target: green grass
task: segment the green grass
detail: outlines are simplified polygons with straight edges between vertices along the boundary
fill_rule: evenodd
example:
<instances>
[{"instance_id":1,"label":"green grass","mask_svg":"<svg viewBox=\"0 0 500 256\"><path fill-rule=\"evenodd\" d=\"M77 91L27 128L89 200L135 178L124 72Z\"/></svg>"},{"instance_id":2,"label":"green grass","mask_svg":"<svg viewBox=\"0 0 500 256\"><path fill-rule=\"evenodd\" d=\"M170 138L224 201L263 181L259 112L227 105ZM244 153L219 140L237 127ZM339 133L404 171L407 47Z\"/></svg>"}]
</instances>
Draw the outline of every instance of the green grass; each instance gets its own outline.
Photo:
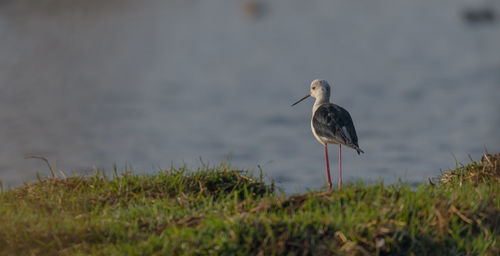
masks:
<instances>
[{"instance_id":1,"label":"green grass","mask_svg":"<svg viewBox=\"0 0 500 256\"><path fill-rule=\"evenodd\" d=\"M256 178L247 173L233 170L226 164L189 171L184 168L165 170L152 175L140 175L129 172L109 178L99 171L86 177L54 178L42 180L0 193L0 254L7 255L310 255L500 255L500 180L493 170L498 170L500 158L488 161L475 162L444 173L439 184L422 184L416 189L402 183L391 185L378 184L366 185L361 182L349 184L341 191L312 192L300 195L286 196L274 191L274 184L264 184L262 177ZM470 178L472 172L481 172L480 179Z\"/></svg>"}]
</instances>

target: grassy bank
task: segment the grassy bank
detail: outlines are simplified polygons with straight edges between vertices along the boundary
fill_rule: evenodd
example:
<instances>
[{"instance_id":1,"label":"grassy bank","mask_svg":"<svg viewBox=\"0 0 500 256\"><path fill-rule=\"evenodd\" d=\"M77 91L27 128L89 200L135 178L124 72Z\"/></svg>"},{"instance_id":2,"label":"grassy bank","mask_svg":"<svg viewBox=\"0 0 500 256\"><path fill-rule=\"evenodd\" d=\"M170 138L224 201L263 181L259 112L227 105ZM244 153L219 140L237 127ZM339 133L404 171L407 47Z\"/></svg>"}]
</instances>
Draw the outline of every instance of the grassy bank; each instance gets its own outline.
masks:
<instances>
[{"instance_id":1,"label":"grassy bank","mask_svg":"<svg viewBox=\"0 0 500 256\"><path fill-rule=\"evenodd\" d=\"M102 255L285 255L388 255L412 254L417 255L500 255L500 158L490 155L487 159L469 164L443 174L439 182L424 184L413 190L407 184L382 185L349 184L341 191L309 193L287 197L275 192L272 185L264 184L261 178L250 177L223 164L213 168L203 168L192 172L182 169L167 170L148 176L129 173L107 177L100 173L85 177L59 178L47 179L2 192L0 196L0 255L27 255L32 254L55 255L83 254Z\"/></svg>"}]
</instances>

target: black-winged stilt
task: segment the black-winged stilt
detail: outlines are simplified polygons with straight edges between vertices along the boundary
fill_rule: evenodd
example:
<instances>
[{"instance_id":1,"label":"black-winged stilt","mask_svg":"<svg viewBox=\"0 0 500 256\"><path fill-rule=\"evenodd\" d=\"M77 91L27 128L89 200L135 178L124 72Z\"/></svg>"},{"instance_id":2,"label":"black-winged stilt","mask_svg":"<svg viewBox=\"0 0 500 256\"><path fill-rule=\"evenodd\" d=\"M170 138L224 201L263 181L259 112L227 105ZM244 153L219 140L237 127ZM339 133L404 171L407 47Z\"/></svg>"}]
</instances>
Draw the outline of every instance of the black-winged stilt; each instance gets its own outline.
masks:
<instances>
[{"instance_id":1,"label":"black-winged stilt","mask_svg":"<svg viewBox=\"0 0 500 256\"><path fill-rule=\"evenodd\" d=\"M365 152L358 146L358 140L352 119L349 113L343 108L335 104L329 103L330 93L330 86L327 81L316 79L310 84L310 93L305 96L293 104L292 107L310 96L316 99L313 106L311 124L311 128L314 135L317 140L324 145L329 188L330 190L332 187L329 165L327 144L339 144L339 177L338 188L342 189L341 152L341 144L356 150L358 154Z\"/></svg>"}]
</instances>

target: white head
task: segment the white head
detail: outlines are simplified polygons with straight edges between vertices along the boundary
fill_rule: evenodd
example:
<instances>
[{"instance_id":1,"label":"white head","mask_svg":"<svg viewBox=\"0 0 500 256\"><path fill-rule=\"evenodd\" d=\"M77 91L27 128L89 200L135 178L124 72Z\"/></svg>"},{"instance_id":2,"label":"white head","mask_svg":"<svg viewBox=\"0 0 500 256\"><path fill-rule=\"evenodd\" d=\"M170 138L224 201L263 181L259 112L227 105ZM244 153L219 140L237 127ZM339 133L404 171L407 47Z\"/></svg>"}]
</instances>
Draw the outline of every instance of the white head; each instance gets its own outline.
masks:
<instances>
[{"instance_id":1,"label":"white head","mask_svg":"<svg viewBox=\"0 0 500 256\"><path fill-rule=\"evenodd\" d=\"M293 106L297 104L303 100L309 97L313 97L317 99L315 104L321 104L329 102L330 94L330 86L326 80L317 79L313 81L312 80L310 87L310 93L305 96L304 97L293 104L291 105Z\"/></svg>"},{"instance_id":2,"label":"white head","mask_svg":"<svg viewBox=\"0 0 500 256\"><path fill-rule=\"evenodd\" d=\"M317 79L313 81L312 82L310 86L310 95L318 100L321 99L326 99L328 102L330 95L330 86L326 80L323 80Z\"/></svg>"}]
</instances>

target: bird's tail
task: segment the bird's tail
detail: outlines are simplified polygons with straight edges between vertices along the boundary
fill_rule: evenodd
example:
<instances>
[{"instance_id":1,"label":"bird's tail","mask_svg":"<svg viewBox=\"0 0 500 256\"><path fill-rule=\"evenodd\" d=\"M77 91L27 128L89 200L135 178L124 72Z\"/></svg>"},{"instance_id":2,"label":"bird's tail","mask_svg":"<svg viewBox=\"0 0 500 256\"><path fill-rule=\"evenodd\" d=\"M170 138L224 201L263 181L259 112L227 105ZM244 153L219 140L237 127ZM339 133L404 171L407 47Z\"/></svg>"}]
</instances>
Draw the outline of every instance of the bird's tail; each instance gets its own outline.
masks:
<instances>
[{"instance_id":1,"label":"bird's tail","mask_svg":"<svg viewBox=\"0 0 500 256\"><path fill-rule=\"evenodd\" d=\"M364 152L361 148L360 149L357 145L355 149L357 152L359 156L360 153L364 153Z\"/></svg>"},{"instance_id":2,"label":"bird's tail","mask_svg":"<svg viewBox=\"0 0 500 256\"><path fill-rule=\"evenodd\" d=\"M353 143L349 143L351 144L345 145L357 151L358 155L361 153L364 153L364 151L358 146Z\"/></svg>"}]
</instances>

